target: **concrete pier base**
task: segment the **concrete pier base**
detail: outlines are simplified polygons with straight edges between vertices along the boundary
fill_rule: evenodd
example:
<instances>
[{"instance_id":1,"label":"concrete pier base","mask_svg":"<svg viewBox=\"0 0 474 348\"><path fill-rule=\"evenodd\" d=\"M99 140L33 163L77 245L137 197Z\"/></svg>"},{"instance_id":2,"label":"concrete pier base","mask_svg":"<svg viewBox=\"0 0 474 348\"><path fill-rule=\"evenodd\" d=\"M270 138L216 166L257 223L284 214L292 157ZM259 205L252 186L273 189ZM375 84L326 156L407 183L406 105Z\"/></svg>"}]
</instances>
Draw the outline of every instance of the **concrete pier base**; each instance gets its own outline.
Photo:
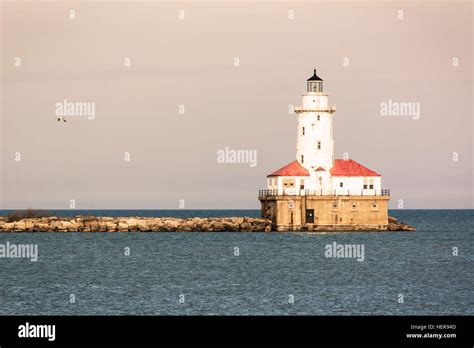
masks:
<instances>
[{"instance_id":1,"label":"concrete pier base","mask_svg":"<svg viewBox=\"0 0 474 348\"><path fill-rule=\"evenodd\" d=\"M272 229L279 231L383 231L388 229L388 202L391 196L355 196L307 195L260 195L259 199L261 203L261 217L272 220Z\"/></svg>"}]
</instances>

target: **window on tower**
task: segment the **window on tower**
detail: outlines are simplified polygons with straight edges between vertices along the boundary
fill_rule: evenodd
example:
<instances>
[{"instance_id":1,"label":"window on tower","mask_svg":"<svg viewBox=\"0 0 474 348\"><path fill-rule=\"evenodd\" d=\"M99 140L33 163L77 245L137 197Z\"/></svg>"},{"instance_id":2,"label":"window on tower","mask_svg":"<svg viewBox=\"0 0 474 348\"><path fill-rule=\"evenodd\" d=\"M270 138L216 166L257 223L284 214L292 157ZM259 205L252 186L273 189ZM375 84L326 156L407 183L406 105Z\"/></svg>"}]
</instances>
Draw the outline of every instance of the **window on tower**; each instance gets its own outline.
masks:
<instances>
[{"instance_id":1,"label":"window on tower","mask_svg":"<svg viewBox=\"0 0 474 348\"><path fill-rule=\"evenodd\" d=\"M301 163L304 163L304 155L301 155Z\"/></svg>"},{"instance_id":2,"label":"window on tower","mask_svg":"<svg viewBox=\"0 0 474 348\"><path fill-rule=\"evenodd\" d=\"M340 182L340 186L342 189L343 185L343 182Z\"/></svg>"},{"instance_id":3,"label":"window on tower","mask_svg":"<svg viewBox=\"0 0 474 348\"><path fill-rule=\"evenodd\" d=\"M320 121L320 115L317 115L317 120Z\"/></svg>"},{"instance_id":4,"label":"window on tower","mask_svg":"<svg viewBox=\"0 0 474 348\"><path fill-rule=\"evenodd\" d=\"M305 135L305 127L302 127L302 135Z\"/></svg>"},{"instance_id":5,"label":"window on tower","mask_svg":"<svg viewBox=\"0 0 474 348\"><path fill-rule=\"evenodd\" d=\"M319 140L317 143L317 149L320 150L321 148L321 143Z\"/></svg>"}]
</instances>

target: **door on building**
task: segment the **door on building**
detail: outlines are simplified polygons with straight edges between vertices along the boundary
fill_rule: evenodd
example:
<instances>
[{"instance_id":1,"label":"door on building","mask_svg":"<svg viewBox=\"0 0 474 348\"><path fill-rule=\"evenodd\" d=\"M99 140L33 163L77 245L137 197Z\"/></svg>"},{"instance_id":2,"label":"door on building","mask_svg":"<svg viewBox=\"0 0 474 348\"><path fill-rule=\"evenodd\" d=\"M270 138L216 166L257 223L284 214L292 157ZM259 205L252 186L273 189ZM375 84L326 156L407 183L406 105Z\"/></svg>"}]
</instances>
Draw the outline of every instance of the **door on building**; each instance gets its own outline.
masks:
<instances>
[{"instance_id":1,"label":"door on building","mask_svg":"<svg viewBox=\"0 0 474 348\"><path fill-rule=\"evenodd\" d=\"M306 223L314 223L314 209L306 209Z\"/></svg>"}]
</instances>

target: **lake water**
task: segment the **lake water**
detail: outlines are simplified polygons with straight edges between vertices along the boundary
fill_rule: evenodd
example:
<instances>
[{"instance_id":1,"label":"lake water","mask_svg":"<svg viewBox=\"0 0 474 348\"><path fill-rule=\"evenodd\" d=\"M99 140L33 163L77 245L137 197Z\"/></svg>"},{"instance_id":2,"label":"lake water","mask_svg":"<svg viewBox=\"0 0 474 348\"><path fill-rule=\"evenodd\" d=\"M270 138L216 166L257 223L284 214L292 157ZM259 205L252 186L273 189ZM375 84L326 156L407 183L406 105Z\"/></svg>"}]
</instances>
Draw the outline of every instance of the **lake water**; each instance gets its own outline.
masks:
<instances>
[{"instance_id":1,"label":"lake water","mask_svg":"<svg viewBox=\"0 0 474 348\"><path fill-rule=\"evenodd\" d=\"M0 315L62 315L181 314L294 315L300 314L321 315L358 315L381 314L410 315L474 315L474 261L473 252L474 210L393 210L389 214L418 228L417 232L327 233L183 233L0 233L0 243L38 244L39 258L35 263L28 259L0 258ZM55 214L125 216L259 216L258 210L188 211L56 211ZM353 258L326 258L325 246L334 242L364 245L364 261L360 262ZM458 247L458 256L453 255L454 247ZM128 247L131 255L124 255ZM70 303L72 294L76 303Z\"/></svg>"}]
</instances>

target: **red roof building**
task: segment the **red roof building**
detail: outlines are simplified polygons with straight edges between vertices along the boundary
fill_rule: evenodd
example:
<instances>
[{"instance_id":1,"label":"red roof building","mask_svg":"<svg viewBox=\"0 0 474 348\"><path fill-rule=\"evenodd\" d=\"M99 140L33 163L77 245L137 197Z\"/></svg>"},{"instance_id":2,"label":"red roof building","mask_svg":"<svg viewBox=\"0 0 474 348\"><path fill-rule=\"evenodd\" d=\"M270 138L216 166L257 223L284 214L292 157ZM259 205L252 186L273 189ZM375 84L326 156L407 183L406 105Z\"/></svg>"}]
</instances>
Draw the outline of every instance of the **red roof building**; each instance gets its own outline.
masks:
<instances>
[{"instance_id":1,"label":"red roof building","mask_svg":"<svg viewBox=\"0 0 474 348\"><path fill-rule=\"evenodd\" d=\"M367 177L372 176L382 176L374 171L351 159L346 160L342 159L336 159L334 165L330 170L331 176L344 176L348 177L359 176ZM300 163L296 160L283 167L268 175L266 177L281 176L309 176L309 171L305 168L299 164ZM325 171L325 169L321 167L317 167L316 171Z\"/></svg>"},{"instance_id":2,"label":"red roof building","mask_svg":"<svg viewBox=\"0 0 474 348\"><path fill-rule=\"evenodd\" d=\"M300 163L296 160L283 167L268 175L267 176L267 177L278 176L309 176L309 171L305 168L299 164Z\"/></svg>"},{"instance_id":3,"label":"red roof building","mask_svg":"<svg viewBox=\"0 0 474 348\"><path fill-rule=\"evenodd\" d=\"M372 176L381 176L381 175L351 159L343 160L345 159L336 159L333 167L331 168L330 172L332 176L345 176L349 177L354 176L365 176L363 177Z\"/></svg>"}]
</instances>

